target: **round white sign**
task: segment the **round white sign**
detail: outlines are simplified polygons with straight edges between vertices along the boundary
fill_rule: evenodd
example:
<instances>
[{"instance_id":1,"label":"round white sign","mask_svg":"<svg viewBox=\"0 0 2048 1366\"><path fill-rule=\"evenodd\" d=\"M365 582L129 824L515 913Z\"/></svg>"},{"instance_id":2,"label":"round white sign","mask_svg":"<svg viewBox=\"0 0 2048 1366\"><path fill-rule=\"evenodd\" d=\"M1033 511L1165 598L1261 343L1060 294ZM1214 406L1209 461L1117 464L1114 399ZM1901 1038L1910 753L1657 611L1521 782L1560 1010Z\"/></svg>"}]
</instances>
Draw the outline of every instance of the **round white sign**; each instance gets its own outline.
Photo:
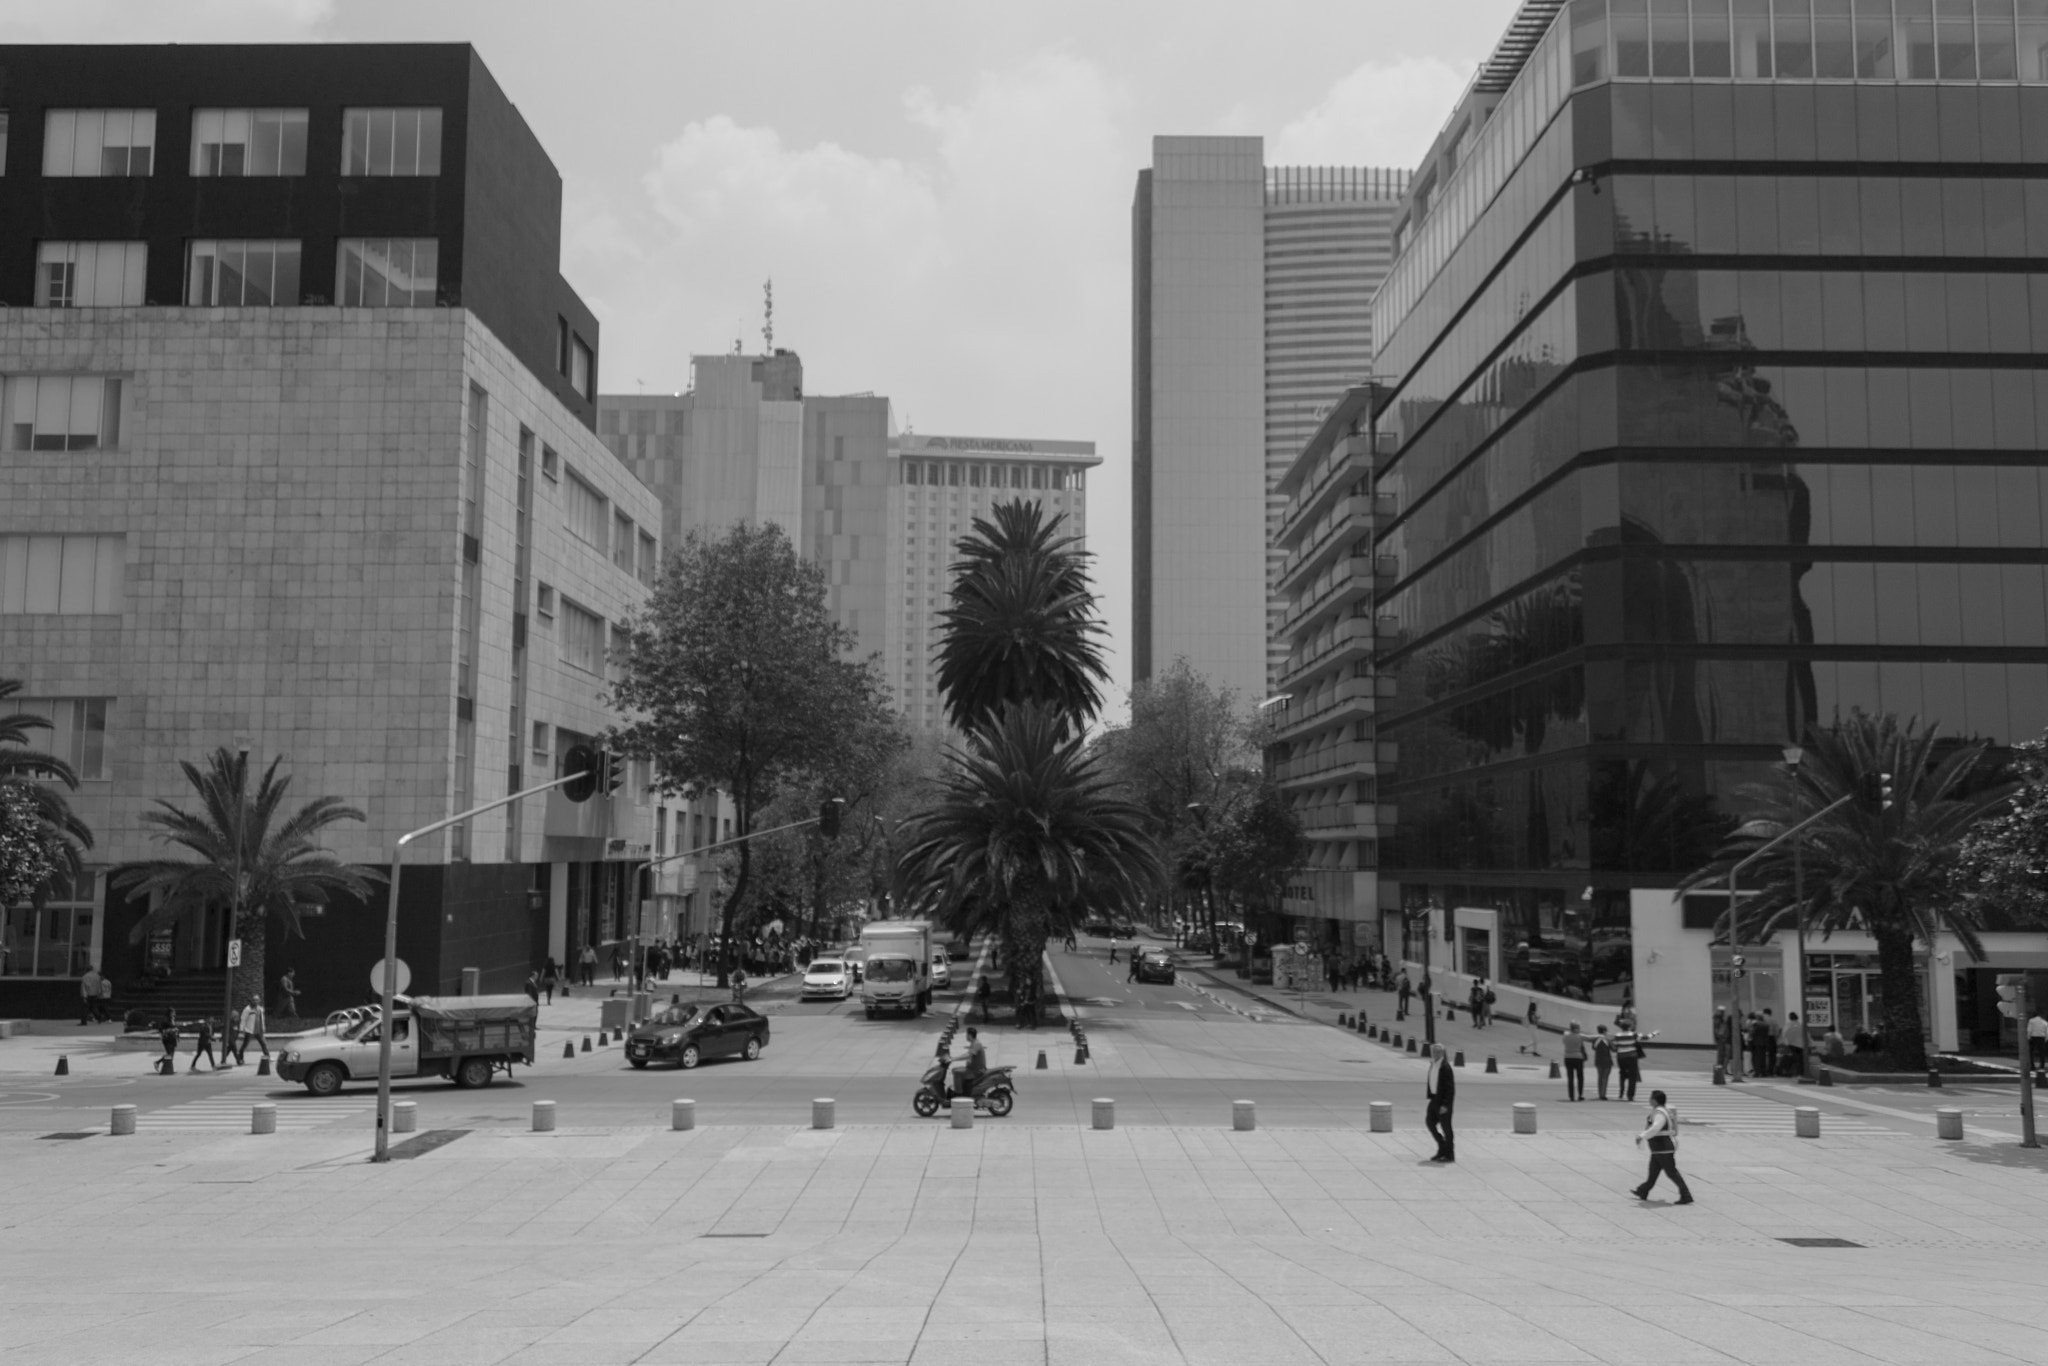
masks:
<instances>
[{"instance_id":1,"label":"round white sign","mask_svg":"<svg viewBox=\"0 0 2048 1366\"><path fill-rule=\"evenodd\" d=\"M1301 957L1309 956L1310 950L1308 944L1299 942L1293 945L1293 951L1296 956Z\"/></svg>"},{"instance_id":2,"label":"round white sign","mask_svg":"<svg viewBox=\"0 0 2048 1366\"><path fill-rule=\"evenodd\" d=\"M408 990L410 982L410 968L402 958L396 961L395 993L402 994ZM372 990L381 995L384 985L385 963L380 958L369 972Z\"/></svg>"}]
</instances>

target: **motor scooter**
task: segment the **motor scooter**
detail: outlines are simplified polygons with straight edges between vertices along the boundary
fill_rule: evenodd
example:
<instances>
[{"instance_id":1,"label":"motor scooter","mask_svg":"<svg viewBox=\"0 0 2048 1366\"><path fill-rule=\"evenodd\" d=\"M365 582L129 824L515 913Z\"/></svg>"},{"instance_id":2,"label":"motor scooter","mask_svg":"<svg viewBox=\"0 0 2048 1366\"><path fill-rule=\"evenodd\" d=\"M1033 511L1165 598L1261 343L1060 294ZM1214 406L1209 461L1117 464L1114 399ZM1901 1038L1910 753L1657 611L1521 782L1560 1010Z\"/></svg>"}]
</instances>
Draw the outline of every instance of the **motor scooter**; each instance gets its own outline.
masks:
<instances>
[{"instance_id":1,"label":"motor scooter","mask_svg":"<svg viewBox=\"0 0 2048 1366\"><path fill-rule=\"evenodd\" d=\"M913 1110L921 1117L932 1118L959 1093L952 1091L950 1055L941 1052L924 1074L913 1098ZM998 1118L1008 1116L1014 1103L1013 1065L988 1069L971 1088L973 1106Z\"/></svg>"}]
</instances>

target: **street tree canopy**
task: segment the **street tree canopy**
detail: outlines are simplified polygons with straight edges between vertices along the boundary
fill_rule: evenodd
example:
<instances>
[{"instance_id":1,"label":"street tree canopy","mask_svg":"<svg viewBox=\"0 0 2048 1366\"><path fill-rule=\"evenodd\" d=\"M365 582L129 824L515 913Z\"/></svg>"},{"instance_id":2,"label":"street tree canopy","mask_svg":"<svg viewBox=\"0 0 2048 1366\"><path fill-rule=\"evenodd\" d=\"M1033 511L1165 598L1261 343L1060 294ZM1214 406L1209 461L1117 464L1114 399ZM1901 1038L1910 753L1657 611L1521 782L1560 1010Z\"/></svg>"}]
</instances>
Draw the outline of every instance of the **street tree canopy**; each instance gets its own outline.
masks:
<instances>
[{"instance_id":1,"label":"street tree canopy","mask_svg":"<svg viewBox=\"0 0 2048 1366\"><path fill-rule=\"evenodd\" d=\"M611 704L636 719L614 731L612 741L628 753L653 760L660 788L692 799L712 790L724 791L735 805L735 837L751 836L764 809L785 789L852 771L874 736L894 725L874 663L850 658L856 639L828 610L826 581L819 567L802 560L780 526L738 524L716 537L694 532L666 560L647 608L623 622L627 645L614 661L624 672L609 694ZM724 906L725 943L748 895L753 853L745 839L737 847L738 873Z\"/></svg>"},{"instance_id":2,"label":"street tree canopy","mask_svg":"<svg viewBox=\"0 0 2048 1366\"><path fill-rule=\"evenodd\" d=\"M0 906L41 903L59 878L79 879L82 874L81 852L93 844L91 832L70 808L64 791L77 789L79 780L66 762L31 747L33 732L53 729L48 718L14 710L9 700L22 690L19 680L0 678Z\"/></svg>"},{"instance_id":3,"label":"street tree canopy","mask_svg":"<svg viewBox=\"0 0 2048 1366\"><path fill-rule=\"evenodd\" d=\"M2012 761L2021 778L2008 804L1985 815L1963 838L1958 853L1955 882L1957 893L1981 906L1987 913L2020 923L2038 923L2048 919L2048 741L2038 740L2016 746Z\"/></svg>"}]
</instances>

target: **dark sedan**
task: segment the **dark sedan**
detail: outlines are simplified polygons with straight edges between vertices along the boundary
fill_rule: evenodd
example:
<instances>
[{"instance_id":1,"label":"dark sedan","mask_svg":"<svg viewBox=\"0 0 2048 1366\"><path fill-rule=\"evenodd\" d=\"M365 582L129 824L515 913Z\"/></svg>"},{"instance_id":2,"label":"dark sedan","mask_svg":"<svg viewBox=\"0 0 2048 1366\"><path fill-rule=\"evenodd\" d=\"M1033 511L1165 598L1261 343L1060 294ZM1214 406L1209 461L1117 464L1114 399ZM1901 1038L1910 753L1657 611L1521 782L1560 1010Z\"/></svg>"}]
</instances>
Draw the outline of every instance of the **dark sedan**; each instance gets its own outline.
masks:
<instances>
[{"instance_id":1,"label":"dark sedan","mask_svg":"<svg viewBox=\"0 0 2048 1366\"><path fill-rule=\"evenodd\" d=\"M656 1061L672 1062L687 1070L705 1059L733 1056L756 1060L769 1041L769 1020L753 1010L740 1004L718 1004L709 1006L675 1005L664 1009L629 1035L626 1045L627 1060L637 1069Z\"/></svg>"},{"instance_id":2,"label":"dark sedan","mask_svg":"<svg viewBox=\"0 0 2048 1366\"><path fill-rule=\"evenodd\" d=\"M1172 984L1176 981L1177 965L1169 955L1159 951L1147 951L1139 957L1136 965L1135 976L1138 981Z\"/></svg>"}]
</instances>

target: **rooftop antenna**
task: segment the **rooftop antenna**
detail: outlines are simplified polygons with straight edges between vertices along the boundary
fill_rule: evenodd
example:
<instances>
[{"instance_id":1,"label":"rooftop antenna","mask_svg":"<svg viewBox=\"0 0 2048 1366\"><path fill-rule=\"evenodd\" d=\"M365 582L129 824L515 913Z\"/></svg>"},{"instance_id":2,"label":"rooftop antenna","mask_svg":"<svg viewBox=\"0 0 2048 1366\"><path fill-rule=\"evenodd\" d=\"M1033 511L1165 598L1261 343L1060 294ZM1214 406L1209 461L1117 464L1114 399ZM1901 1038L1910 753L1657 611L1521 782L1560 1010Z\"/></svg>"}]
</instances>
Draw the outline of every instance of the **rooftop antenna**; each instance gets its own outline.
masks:
<instances>
[{"instance_id":1,"label":"rooftop antenna","mask_svg":"<svg viewBox=\"0 0 2048 1366\"><path fill-rule=\"evenodd\" d=\"M762 331L764 342L764 350L766 354L773 355L773 321L774 305L772 276L764 282L764 325Z\"/></svg>"},{"instance_id":2,"label":"rooftop antenna","mask_svg":"<svg viewBox=\"0 0 2048 1366\"><path fill-rule=\"evenodd\" d=\"M644 395L645 389L645 382L644 378L636 377L635 382L640 393Z\"/></svg>"}]
</instances>

